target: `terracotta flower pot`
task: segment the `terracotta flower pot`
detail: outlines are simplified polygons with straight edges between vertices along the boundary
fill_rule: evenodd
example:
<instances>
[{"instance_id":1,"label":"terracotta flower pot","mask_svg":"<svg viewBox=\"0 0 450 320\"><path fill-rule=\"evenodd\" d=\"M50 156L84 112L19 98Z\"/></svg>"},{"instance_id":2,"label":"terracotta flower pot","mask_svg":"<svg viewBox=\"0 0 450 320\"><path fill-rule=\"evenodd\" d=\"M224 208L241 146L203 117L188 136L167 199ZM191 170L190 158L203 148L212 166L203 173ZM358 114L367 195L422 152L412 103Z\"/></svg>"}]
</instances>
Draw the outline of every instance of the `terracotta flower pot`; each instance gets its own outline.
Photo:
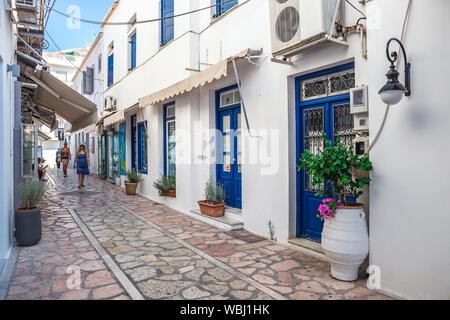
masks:
<instances>
[{"instance_id":1,"label":"terracotta flower pot","mask_svg":"<svg viewBox=\"0 0 450 320\"><path fill-rule=\"evenodd\" d=\"M127 195L136 195L136 191L137 189L138 183L135 183L125 182L126 192Z\"/></svg>"},{"instance_id":2,"label":"terracotta flower pot","mask_svg":"<svg viewBox=\"0 0 450 320\"><path fill-rule=\"evenodd\" d=\"M172 189L174 190L168 190L165 195L165 196L169 197L176 198L176 190Z\"/></svg>"},{"instance_id":3,"label":"terracotta flower pot","mask_svg":"<svg viewBox=\"0 0 450 320\"><path fill-rule=\"evenodd\" d=\"M19 246L31 246L36 244L40 241L42 233L41 215L41 211L37 208L27 210L25 209L19 209L15 210L15 237L17 242Z\"/></svg>"},{"instance_id":4,"label":"terracotta flower pot","mask_svg":"<svg viewBox=\"0 0 450 320\"><path fill-rule=\"evenodd\" d=\"M225 207L226 203L215 204L211 204L207 203L204 201L198 201L201 213L212 217L220 217L224 215Z\"/></svg>"}]
</instances>

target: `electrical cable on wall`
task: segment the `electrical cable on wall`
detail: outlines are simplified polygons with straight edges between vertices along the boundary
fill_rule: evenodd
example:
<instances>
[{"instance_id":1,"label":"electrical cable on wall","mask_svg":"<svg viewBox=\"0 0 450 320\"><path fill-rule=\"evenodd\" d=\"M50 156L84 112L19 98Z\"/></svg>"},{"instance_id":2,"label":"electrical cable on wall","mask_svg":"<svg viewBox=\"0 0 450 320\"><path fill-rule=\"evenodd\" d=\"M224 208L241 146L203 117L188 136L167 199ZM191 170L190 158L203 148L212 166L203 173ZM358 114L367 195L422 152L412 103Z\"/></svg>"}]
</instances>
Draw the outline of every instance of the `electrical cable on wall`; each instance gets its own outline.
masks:
<instances>
[{"instance_id":1,"label":"electrical cable on wall","mask_svg":"<svg viewBox=\"0 0 450 320\"><path fill-rule=\"evenodd\" d=\"M96 21L92 20L84 19L72 16L56 9L52 7L52 11L53 11L61 15L74 20L90 24L103 25L109 25L113 26L128 25L142 24L146 23L155 22L166 20L191 14L195 13L216 7L236 1L234 0L227 0L222 2L212 5L205 7L178 14L171 16L164 17L145 20L132 22L131 21L125 22L108 22L104 23L100 21Z\"/></svg>"},{"instance_id":2,"label":"electrical cable on wall","mask_svg":"<svg viewBox=\"0 0 450 320\"><path fill-rule=\"evenodd\" d=\"M383 117L382 122L372 142L369 146L366 152L367 153L370 151L377 141L384 127L390 107L390 105L386 105L385 112ZM405 37L406 33L406 29L410 14L412 5L412 0L409 0L403 24L401 36L401 41L403 44ZM396 67L398 68L401 59L401 55L399 55L399 57L397 61L396 62Z\"/></svg>"}]
</instances>

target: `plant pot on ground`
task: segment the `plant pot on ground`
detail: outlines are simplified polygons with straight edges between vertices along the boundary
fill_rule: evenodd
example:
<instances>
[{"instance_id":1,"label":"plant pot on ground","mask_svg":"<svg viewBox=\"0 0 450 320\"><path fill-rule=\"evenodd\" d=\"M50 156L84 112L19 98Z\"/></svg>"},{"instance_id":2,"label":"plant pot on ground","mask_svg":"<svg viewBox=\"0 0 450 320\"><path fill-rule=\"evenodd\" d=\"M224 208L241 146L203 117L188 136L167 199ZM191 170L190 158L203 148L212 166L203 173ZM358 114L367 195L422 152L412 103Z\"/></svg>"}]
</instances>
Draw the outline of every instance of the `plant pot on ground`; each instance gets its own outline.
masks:
<instances>
[{"instance_id":1,"label":"plant pot on ground","mask_svg":"<svg viewBox=\"0 0 450 320\"><path fill-rule=\"evenodd\" d=\"M37 205L44 195L46 191L46 187L44 183L39 181L24 180L18 185L18 190L22 203L22 207L16 210L15 211L15 235L18 246L29 246L37 244L41 240L42 233L41 212Z\"/></svg>"},{"instance_id":2,"label":"plant pot on ground","mask_svg":"<svg viewBox=\"0 0 450 320\"><path fill-rule=\"evenodd\" d=\"M125 182L126 194L129 195L136 195L136 192L139 182L143 181L142 174L138 173L136 169L131 169L133 170L127 170L126 174L127 178L127 181Z\"/></svg>"},{"instance_id":3,"label":"plant pot on ground","mask_svg":"<svg viewBox=\"0 0 450 320\"><path fill-rule=\"evenodd\" d=\"M162 176L162 177L153 183L154 187L158 190L160 196L164 196L176 198L176 178L172 176Z\"/></svg>"},{"instance_id":4,"label":"plant pot on ground","mask_svg":"<svg viewBox=\"0 0 450 320\"><path fill-rule=\"evenodd\" d=\"M353 154L353 148L343 144L337 135L334 144L329 140L325 139L327 135L323 134L325 141L325 148L317 154L311 154L308 149L301 155L299 170L304 170L311 178L311 183L318 191L315 196L325 197L318 208L318 218L325 220L321 241L323 250L330 263L332 276L337 279L347 281L357 280L359 267L368 255L369 247L369 242L366 219L363 209L363 205L347 201L350 194L357 197L364 193L360 190L371 181L366 173L372 169L372 164L367 155L359 156Z\"/></svg>"},{"instance_id":5,"label":"plant pot on ground","mask_svg":"<svg viewBox=\"0 0 450 320\"><path fill-rule=\"evenodd\" d=\"M225 207L225 202L224 204L225 197L225 193L223 187L211 179L206 183L204 192L205 196L205 200L198 201L199 206L201 213L213 217L220 217L224 215Z\"/></svg>"}]
</instances>

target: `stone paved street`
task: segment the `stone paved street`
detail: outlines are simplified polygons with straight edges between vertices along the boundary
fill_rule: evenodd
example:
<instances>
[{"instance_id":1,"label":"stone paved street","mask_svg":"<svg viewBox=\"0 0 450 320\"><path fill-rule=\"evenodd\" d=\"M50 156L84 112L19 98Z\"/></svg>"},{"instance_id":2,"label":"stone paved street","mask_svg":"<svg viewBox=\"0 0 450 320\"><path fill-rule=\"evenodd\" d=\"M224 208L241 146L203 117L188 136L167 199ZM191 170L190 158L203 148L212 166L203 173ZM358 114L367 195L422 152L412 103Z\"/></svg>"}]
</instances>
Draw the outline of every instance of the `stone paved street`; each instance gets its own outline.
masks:
<instances>
[{"instance_id":1,"label":"stone paved street","mask_svg":"<svg viewBox=\"0 0 450 320\"><path fill-rule=\"evenodd\" d=\"M63 178L61 171L51 170L50 174L55 182L55 186L49 181L47 194L41 205L43 212L43 238L37 246L20 249L16 267L6 299L128 299L140 296L146 299L389 299L385 296L366 288L364 279L354 282L342 282L330 278L328 263L285 247L268 240L264 240L251 243L215 228L140 196L127 196L124 190L108 182L95 177L88 177L85 190L78 191L75 175L71 172L68 178ZM81 289L69 291L65 282L71 274L66 269L70 266L79 266L81 273ZM108 259L102 259L98 253L105 257L102 250L107 254Z\"/></svg>"}]
</instances>

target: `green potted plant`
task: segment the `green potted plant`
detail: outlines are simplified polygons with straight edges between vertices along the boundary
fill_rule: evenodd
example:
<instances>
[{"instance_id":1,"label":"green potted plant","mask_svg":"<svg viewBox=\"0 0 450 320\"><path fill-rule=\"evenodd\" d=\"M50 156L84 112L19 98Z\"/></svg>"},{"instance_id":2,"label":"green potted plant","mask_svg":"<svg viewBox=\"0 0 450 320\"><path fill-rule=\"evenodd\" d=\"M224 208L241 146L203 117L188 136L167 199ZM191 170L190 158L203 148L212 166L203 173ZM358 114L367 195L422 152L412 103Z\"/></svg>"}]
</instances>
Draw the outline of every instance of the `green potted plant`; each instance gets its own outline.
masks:
<instances>
[{"instance_id":1,"label":"green potted plant","mask_svg":"<svg viewBox=\"0 0 450 320\"><path fill-rule=\"evenodd\" d=\"M18 186L18 191L22 203L21 208L15 210L15 235L18 246L29 246L37 244L40 241L42 233L41 216L41 212L37 205L43 197L46 191L46 184L40 181L28 180L23 180Z\"/></svg>"},{"instance_id":2,"label":"green potted plant","mask_svg":"<svg viewBox=\"0 0 450 320\"><path fill-rule=\"evenodd\" d=\"M125 182L126 192L127 195L136 195L136 192L138 185L139 182L143 181L142 174L138 173L136 169L131 169L133 170L127 170L126 175L127 177L127 181Z\"/></svg>"},{"instance_id":3,"label":"green potted plant","mask_svg":"<svg viewBox=\"0 0 450 320\"><path fill-rule=\"evenodd\" d=\"M176 196L176 178L171 176L162 176L162 177L153 183L154 187L158 190L160 196L165 196L175 198Z\"/></svg>"},{"instance_id":4,"label":"green potted plant","mask_svg":"<svg viewBox=\"0 0 450 320\"><path fill-rule=\"evenodd\" d=\"M364 174L372 169L372 165L367 154L360 156L354 154L353 147L344 145L337 135L334 144L326 138L326 134L322 133L326 143L324 149L317 154L311 154L307 149L301 156L298 170L304 170L311 178L312 185L319 191L315 195L324 198L318 208L318 217L325 221L322 233L321 245L325 254L328 258L331 266L331 275L339 280L350 281L356 280L358 276L358 268L367 256L369 248L369 241L365 216L363 209L363 205L348 201L348 197L358 197L363 193L361 189L370 182L370 178Z\"/></svg>"},{"instance_id":5,"label":"green potted plant","mask_svg":"<svg viewBox=\"0 0 450 320\"><path fill-rule=\"evenodd\" d=\"M204 192L205 196L205 200L198 201L199 206L201 213L209 216L216 217L220 217L224 215L225 207L226 204L224 203L225 197L225 192L222 186L216 182L211 178L206 182Z\"/></svg>"}]
</instances>

